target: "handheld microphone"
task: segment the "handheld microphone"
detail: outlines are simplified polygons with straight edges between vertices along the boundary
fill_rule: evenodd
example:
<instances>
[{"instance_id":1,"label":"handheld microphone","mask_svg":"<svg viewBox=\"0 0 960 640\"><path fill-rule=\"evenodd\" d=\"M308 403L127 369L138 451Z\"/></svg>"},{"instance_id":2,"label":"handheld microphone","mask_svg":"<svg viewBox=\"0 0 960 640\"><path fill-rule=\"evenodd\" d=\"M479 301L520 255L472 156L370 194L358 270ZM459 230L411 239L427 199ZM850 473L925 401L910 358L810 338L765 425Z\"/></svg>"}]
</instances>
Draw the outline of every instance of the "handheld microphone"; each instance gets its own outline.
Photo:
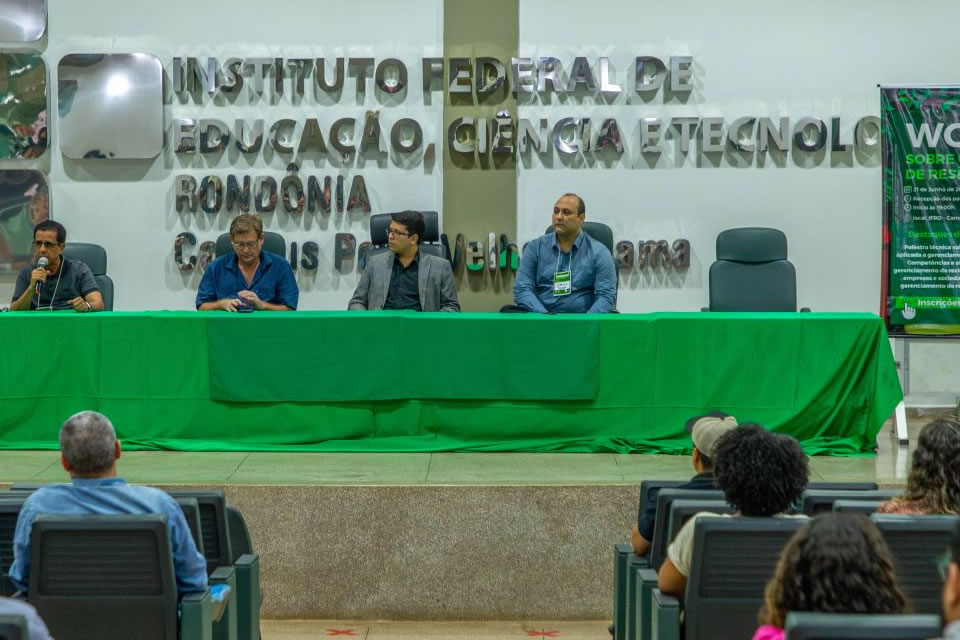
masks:
<instances>
[{"instance_id":1,"label":"handheld microphone","mask_svg":"<svg viewBox=\"0 0 960 640\"><path fill-rule=\"evenodd\" d=\"M48 266L49 262L48 258L44 257L40 257L37 264L37 268L44 268L44 269ZM39 294L42 282L38 281L35 286L35 295Z\"/></svg>"}]
</instances>

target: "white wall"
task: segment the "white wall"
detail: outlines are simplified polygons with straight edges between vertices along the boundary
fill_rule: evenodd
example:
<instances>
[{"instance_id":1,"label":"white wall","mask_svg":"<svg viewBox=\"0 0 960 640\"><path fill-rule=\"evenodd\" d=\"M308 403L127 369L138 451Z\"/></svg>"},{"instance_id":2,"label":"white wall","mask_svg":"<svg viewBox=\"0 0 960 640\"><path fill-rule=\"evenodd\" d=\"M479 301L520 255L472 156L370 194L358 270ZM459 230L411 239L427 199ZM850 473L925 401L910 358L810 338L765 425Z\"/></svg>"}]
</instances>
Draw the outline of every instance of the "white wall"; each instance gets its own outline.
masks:
<instances>
[{"instance_id":1,"label":"white wall","mask_svg":"<svg viewBox=\"0 0 960 640\"><path fill-rule=\"evenodd\" d=\"M602 118L615 117L621 123L628 151L614 167L566 168L554 153L554 167L546 168L537 158L521 168L518 194L520 239L542 233L557 195L568 190L583 194L589 216L612 225L616 240L688 238L694 251L687 274L633 275L620 281L620 311L696 310L707 304L706 272L715 257L715 237L720 230L740 226L770 226L782 229L788 236L790 258L798 270L798 303L818 311L878 311L880 290L881 171L878 166L832 166L829 152L819 166L803 169L789 153L785 168L768 161L764 167L700 166L693 147L686 159L673 152L673 140L666 140L668 151L654 169L638 158L638 118L651 115L667 121L674 116L723 117L729 122L740 116L791 117L791 124L803 116L844 119L843 141L851 141L853 126L862 115L879 115L878 82L955 83L956 70L948 54L953 22L960 17L960 5L940 3L936 20L925 21L923 41L929 45L919 65L915 56L904 54L902 6L892 2L842 2L815 0L800 5L749 0L720 3L678 0L668 3L610 1L592 11L547 0L525 0L521 4L520 57L556 56L569 67L576 55L611 57L620 84L630 91L609 105L593 100L558 100L519 107L521 117L590 116L596 128ZM663 91L646 104L632 90L632 63L637 55L694 56L696 89L687 103L664 103Z\"/></svg>"},{"instance_id":2,"label":"white wall","mask_svg":"<svg viewBox=\"0 0 960 640\"><path fill-rule=\"evenodd\" d=\"M442 103L423 104L420 61L424 56L442 56L443 0L418 1L415 12L409 5L382 0L312 3L295 0L260 2L225 0L166 0L157 4L122 0L49 0L48 34L43 56L53 80L60 57L73 53L152 53L160 59L169 82L173 57L272 57L350 57L399 58L409 67L409 89L402 104L381 104L370 78L364 100L356 99L355 82L349 75L338 103L325 105L308 90L304 99L291 100L290 80L283 98L244 100L225 106L172 97L164 109L168 129L175 117L216 118L232 125L234 118L275 120L288 117L300 121L317 116L326 139L328 127L339 117L356 117L360 128L367 109L379 109L385 127L402 117L413 117L423 126L425 143L442 140ZM200 273L182 275L173 264L173 245L178 232L191 230L200 241L213 240L227 228L232 214L177 214L174 205L174 177L179 174L206 175L273 175L279 184L290 159L261 151L250 163L245 156L232 163L228 152L218 162L211 156L174 155L169 137L164 152L153 161L75 161L63 157L58 146L56 81L50 86L51 146L38 167L50 175L52 217L66 225L71 240L96 242L107 247L110 273L116 284L115 308L126 310L192 308ZM291 215L278 211L265 216L266 228L282 232L288 242L313 240L320 245L320 268L310 271L298 270L302 309L344 308L359 278L354 268L340 275L333 268L334 233L352 232L360 242L369 238L366 214ZM410 169L367 162L342 168L311 158L301 168L301 176L346 175L346 199L354 174L365 177L374 213L409 208L441 210L442 145L438 145L436 160L427 170L422 164ZM0 295L10 300L12 278L0 283ZM5 160L0 168L23 166Z\"/></svg>"}]
</instances>

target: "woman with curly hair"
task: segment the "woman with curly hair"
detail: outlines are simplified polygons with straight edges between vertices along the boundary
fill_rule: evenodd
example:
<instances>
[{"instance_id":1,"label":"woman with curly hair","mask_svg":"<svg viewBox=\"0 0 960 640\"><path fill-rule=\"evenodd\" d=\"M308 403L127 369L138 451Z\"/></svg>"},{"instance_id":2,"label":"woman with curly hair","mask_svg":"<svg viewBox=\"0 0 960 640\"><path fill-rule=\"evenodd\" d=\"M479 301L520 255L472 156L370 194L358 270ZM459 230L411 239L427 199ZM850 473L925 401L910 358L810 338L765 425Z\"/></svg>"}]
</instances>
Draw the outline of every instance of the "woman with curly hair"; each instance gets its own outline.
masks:
<instances>
[{"instance_id":1,"label":"woman with curly hair","mask_svg":"<svg viewBox=\"0 0 960 640\"><path fill-rule=\"evenodd\" d=\"M950 419L940 419L928 423L920 432L905 490L903 494L885 503L877 510L881 513L908 514L960 514L960 422Z\"/></svg>"},{"instance_id":2,"label":"woman with curly hair","mask_svg":"<svg viewBox=\"0 0 960 640\"><path fill-rule=\"evenodd\" d=\"M715 483L724 493L726 501L737 510L737 516L756 517L806 517L785 515L802 496L808 481L808 460L798 442L790 436L774 433L757 424L747 423L723 435L714 447ZM692 563L694 526L697 520L704 517L731 517L708 513L699 513L689 520L679 531L667 551L667 556L658 573L658 586L662 592L682 598Z\"/></svg>"},{"instance_id":3,"label":"woman with curly hair","mask_svg":"<svg viewBox=\"0 0 960 640\"><path fill-rule=\"evenodd\" d=\"M795 533L782 552L774 575L765 588L765 603L759 614L760 625L752 640L783 640L785 619L789 611L830 613L903 614L909 606L896 581L891 552L876 526L864 514L848 513L824 513Z\"/></svg>"}]
</instances>

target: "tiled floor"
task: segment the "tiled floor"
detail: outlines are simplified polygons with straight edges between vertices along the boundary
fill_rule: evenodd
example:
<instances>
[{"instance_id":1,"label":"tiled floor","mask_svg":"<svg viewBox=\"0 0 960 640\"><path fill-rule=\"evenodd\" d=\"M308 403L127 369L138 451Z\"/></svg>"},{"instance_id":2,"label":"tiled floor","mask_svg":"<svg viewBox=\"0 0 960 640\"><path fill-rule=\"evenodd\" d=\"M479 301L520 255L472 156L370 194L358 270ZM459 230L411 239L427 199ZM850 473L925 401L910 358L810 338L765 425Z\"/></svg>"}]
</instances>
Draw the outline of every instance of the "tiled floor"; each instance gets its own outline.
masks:
<instances>
[{"instance_id":1,"label":"tiled floor","mask_svg":"<svg viewBox=\"0 0 960 640\"><path fill-rule=\"evenodd\" d=\"M154 484L306 485L399 485L420 484L445 485L637 484L644 478L685 479L691 474L691 464L688 456L603 454L520 453L286 453L230 452L217 453L133 451L124 453L119 463L120 472L130 482ZM853 481L876 481L882 485L901 484L906 476L910 452L891 437L889 424L878 437L879 453L876 457L845 458L815 457L811 459L812 480ZM19 482L53 482L66 480L66 475L60 466L58 453L53 451L0 451L0 483ZM927 419L911 420L910 429L913 436Z\"/></svg>"},{"instance_id":2,"label":"tiled floor","mask_svg":"<svg viewBox=\"0 0 960 640\"><path fill-rule=\"evenodd\" d=\"M584 622L453 622L431 623L409 622L350 622L328 621L268 620L261 625L264 640L311 640L330 637L363 640L483 640L554 638L562 640L609 640L610 636L606 628L607 623L598 621Z\"/></svg>"}]
</instances>

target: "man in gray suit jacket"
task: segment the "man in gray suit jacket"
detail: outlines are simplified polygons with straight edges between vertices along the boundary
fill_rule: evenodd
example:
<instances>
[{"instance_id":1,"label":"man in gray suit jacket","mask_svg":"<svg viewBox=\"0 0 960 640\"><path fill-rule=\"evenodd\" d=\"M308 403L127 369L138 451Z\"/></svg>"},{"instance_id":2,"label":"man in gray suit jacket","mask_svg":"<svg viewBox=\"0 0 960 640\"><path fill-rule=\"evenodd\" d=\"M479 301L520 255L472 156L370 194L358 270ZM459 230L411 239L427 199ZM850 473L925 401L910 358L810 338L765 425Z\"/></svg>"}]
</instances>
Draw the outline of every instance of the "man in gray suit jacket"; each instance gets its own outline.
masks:
<instances>
[{"instance_id":1,"label":"man in gray suit jacket","mask_svg":"<svg viewBox=\"0 0 960 640\"><path fill-rule=\"evenodd\" d=\"M425 229L423 214L413 211L393 213L388 232L388 244L390 251L374 255L368 259L360 281L348 305L348 310L375 310L382 309L426 311L460 311L451 266L448 260L420 252L419 244Z\"/></svg>"}]
</instances>

